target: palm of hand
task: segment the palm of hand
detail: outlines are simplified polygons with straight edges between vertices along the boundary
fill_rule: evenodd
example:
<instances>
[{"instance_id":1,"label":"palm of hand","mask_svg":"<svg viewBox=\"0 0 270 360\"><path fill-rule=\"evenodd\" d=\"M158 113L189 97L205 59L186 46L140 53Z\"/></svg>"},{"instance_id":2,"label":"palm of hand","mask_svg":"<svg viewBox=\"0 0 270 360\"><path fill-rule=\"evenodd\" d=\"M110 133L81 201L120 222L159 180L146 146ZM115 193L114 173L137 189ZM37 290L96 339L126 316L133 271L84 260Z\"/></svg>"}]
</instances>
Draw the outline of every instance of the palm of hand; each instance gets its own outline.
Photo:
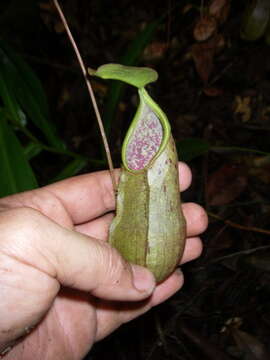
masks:
<instances>
[{"instance_id":1,"label":"palm of hand","mask_svg":"<svg viewBox=\"0 0 270 360\"><path fill-rule=\"evenodd\" d=\"M48 291L48 299L53 302L37 326L25 338L21 340L7 356L7 360L12 359L68 359L77 360L82 359L89 350L94 342L106 336L123 323L136 317L169 297L183 285L183 278L181 272L175 272L163 283L158 285L152 296L143 302L134 303L119 302L97 299L88 293L63 287L58 293L59 288L53 282ZM106 213L114 209L113 197L110 188L110 181L107 174L105 179L104 173L83 176L50 186L46 188L8 198L0 206L11 208L21 206L28 206L38 209L45 215L67 229L71 229L105 240L107 236L108 228L112 215ZM199 239L195 236L205 229L207 221L205 214L202 209L194 204L186 204L185 214L187 221L189 238L184 256L184 261L188 261L198 256L201 251L201 245ZM95 192L91 194L73 193L68 200L62 194L71 194L74 186L84 190L86 185ZM190 181L190 175L187 169L183 168L182 188L186 188ZM83 196L92 199L92 208L89 210L89 199L88 205L83 205ZM78 207L83 206L79 211L73 199L77 199ZM90 212L88 215L84 215L86 206ZM103 186L96 186L102 181Z\"/></svg>"},{"instance_id":2,"label":"palm of hand","mask_svg":"<svg viewBox=\"0 0 270 360\"><path fill-rule=\"evenodd\" d=\"M62 288L57 295L49 311L35 329L16 346L16 354L15 358L22 359L43 359L43 358L63 360L72 359L70 360L82 359L90 349L93 343L107 335L124 322L133 318L146 311L151 305L151 300L147 301L149 304L139 305L137 309L133 308L130 309L124 304L97 299L86 292L75 290L68 288ZM63 210L62 216L58 211L58 215L63 221L60 223L64 226L69 227L73 219ZM101 232L99 224L95 225L90 223L85 225L91 226L92 232ZM54 288L52 288L51 297L55 298ZM14 359L14 349L11 358Z\"/></svg>"}]
</instances>

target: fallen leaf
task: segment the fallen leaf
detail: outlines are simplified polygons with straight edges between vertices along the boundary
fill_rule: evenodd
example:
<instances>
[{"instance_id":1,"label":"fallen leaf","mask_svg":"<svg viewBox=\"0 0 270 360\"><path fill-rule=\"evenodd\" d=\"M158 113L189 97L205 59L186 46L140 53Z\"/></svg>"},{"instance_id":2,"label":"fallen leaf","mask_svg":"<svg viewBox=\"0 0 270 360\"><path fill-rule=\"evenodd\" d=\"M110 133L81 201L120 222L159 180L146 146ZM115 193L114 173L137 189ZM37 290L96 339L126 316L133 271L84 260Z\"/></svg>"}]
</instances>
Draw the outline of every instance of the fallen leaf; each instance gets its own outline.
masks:
<instances>
[{"instance_id":1,"label":"fallen leaf","mask_svg":"<svg viewBox=\"0 0 270 360\"><path fill-rule=\"evenodd\" d=\"M65 28L64 24L60 21L57 21L54 26L55 32L59 34L61 34L65 32Z\"/></svg>"},{"instance_id":2,"label":"fallen leaf","mask_svg":"<svg viewBox=\"0 0 270 360\"><path fill-rule=\"evenodd\" d=\"M264 252L259 252L252 254L247 255L241 258L240 261L241 265L245 264L244 265L256 270L264 271L265 272L270 272L270 255L269 251L264 250Z\"/></svg>"},{"instance_id":3,"label":"fallen leaf","mask_svg":"<svg viewBox=\"0 0 270 360\"><path fill-rule=\"evenodd\" d=\"M254 157L253 161L252 162L250 167L249 165L249 175L255 177L264 183L268 185L270 184L270 156L268 155L264 156Z\"/></svg>"},{"instance_id":4,"label":"fallen leaf","mask_svg":"<svg viewBox=\"0 0 270 360\"><path fill-rule=\"evenodd\" d=\"M41 10L50 11L55 12L55 7L52 1L47 1L49 2L40 2L38 5Z\"/></svg>"},{"instance_id":5,"label":"fallen leaf","mask_svg":"<svg viewBox=\"0 0 270 360\"><path fill-rule=\"evenodd\" d=\"M229 204L239 196L245 189L247 185L247 180L246 176L242 175L242 170L238 167L231 164L225 164L212 174L210 176L208 180L206 194L209 205L215 206Z\"/></svg>"},{"instance_id":6,"label":"fallen leaf","mask_svg":"<svg viewBox=\"0 0 270 360\"><path fill-rule=\"evenodd\" d=\"M220 333L226 332L228 331L228 327L238 328L237 329L241 326L242 326L243 322L243 321L241 317L234 316L236 317L229 318L228 321L227 319L224 326L223 327L220 332L222 332Z\"/></svg>"},{"instance_id":7,"label":"fallen leaf","mask_svg":"<svg viewBox=\"0 0 270 360\"><path fill-rule=\"evenodd\" d=\"M188 5L185 5L182 11L182 14L186 14L187 13L194 8L194 5L190 4L186 4Z\"/></svg>"},{"instance_id":8,"label":"fallen leaf","mask_svg":"<svg viewBox=\"0 0 270 360\"><path fill-rule=\"evenodd\" d=\"M240 31L241 36L244 40L253 41L257 40L263 36L267 29L270 17L270 7L269 0L257 0L249 2L243 15L242 23L241 28L241 33Z\"/></svg>"},{"instance_id":9,"label":"fallen leaf","mask_svg":"<svg viewBox=\"0 0 270 360\"><path fill-rule=\"evenodd\" d=\"M70 90L63 86L63 88L60 94L58 102L58 110L60 110L70 101L71 97Z\"/></svg>"},{"instance_id":10,"label":"fallen leaf","mask_svg":"<svg viewBox=\"0 0 270 360\"><path fill-rule=\"evenodd\" d=\"M240 97L242 96L237 96L235 97L234 108L234 113L236 114L240 114L242 122L248 122L250 119L252 115L251 102L251 98L250 96Z\"/></svg>"},{"instance_id":11,"label":"fallen leaf","mask_svg":"<svg viewBox=\"0 0 270 360\"><path fill-rule=\"evenodd\" d=\"M262 122L267 123L269 122L270 118L270 106L268 105L264 107L263 108L261 112L261 118Z\"/></svg>"},{"instance_id":12,"label":"fallen leaf","mask_svg":"<svg viewBox=\"0 0 270 360\"><path fill-rule=\"evenodd\" d=\"M200 41L198 42L204 41L212 37L217 30L217 23L214 17L210 16L206 15L208 16L202 16L197 22L194 28L193 35L196 41Z\"/></svg>"},{"instance_id":13,"label":"fallen leaf","mask_svg":"<svg viewBox=\"0 0 270 360\"><path fill-rule=\"evenodd\" d=\"M210 339L205 336L204 336L191 327L187 324L185 322L181 321L179 325L179 331L185 335L188 339L190 341L198 348L202 355L204 355L210 360L232 360L232 358L220 349L214 342L209 340Z\"/></svg>"},{"instance_id":14,"label":"fallen leaf","mask_svg":"<svg viewBox=\"0 0 270 360\"><path fill-rule=\"evenodd\" d=\"M143 56L144 60L150 61L157 60L163 57L165 53L168 48L168 44L164 42L160 42L156 41L157 42L153 42L146 47L143 53Z\"/></svg>"},{"instance_id":15,"label":"fallen leaf","mask_svg":"<svg viewBox=\"0 0 270 360\"><path fill-rule=\"evenodd\" d=\"M231 326L230 331L238 347L241 351L243 355L243 359L248 360L269 360L270 358L270 354L267 350L265 345L259 340L254 336L248 333L232 327Z\"/></svg>"},{"instance_id":16,"label":"fallen leaf","mask_svg":"<svg viewBox=\"0 0 270 360\"><path fill-rule=\"evenodd\" d=\"M209 14L213 16L220 24L224 23L228 17L228 16L230 9L230 0L212 0L212 1L209 7Z\"/></svg>"},{"instance_id":17,"label":"fallen leaf","mask_svg":"<svg viewBox=\"0 0 270 360\"><path fill-rule=\"evenodd\" d=\"M223 90L219 88L215 87L205 87L203 90L204 94L207 96L211 97L215 97L223 95Z\"/></svg>"},{"instance_id":18,"label":"fallen leaf","mask_svg":"<svg viewBox=\"0 0 270 360\"><path fill-rule=\"evenodd\" d=\"M219 49L220 39L220 37L221 36L217 35L213 38L212 38L206 42L194 44L191 49L192 58L193 58L195 65L197 71L204 84L207 84L210 75L213 67L213 60L214 56Z\"/></svg>"},{"instance_id":19,"label":"fallen leaf","mask_svg":"<svg viewBox=\"0 0 270 360\"><path fill-rule=\"evenodd\" d=\"M215 51L214 48L209 47L204 44L196 44L192 46L192 54L196 69L200 77L204 84L207 84L211 71L212 73L213 63L213 59Z\"/></svg>"}]
</instances>

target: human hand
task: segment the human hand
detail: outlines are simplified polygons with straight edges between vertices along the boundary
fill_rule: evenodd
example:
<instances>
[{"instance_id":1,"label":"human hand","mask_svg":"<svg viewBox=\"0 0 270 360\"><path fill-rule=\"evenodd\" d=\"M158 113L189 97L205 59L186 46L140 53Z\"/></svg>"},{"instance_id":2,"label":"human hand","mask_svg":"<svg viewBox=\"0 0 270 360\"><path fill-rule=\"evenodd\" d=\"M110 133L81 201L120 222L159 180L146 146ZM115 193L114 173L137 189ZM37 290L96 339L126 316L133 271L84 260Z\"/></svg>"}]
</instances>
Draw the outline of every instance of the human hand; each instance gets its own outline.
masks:
<instances>
[{"instance_id":1,"label":"human hand","mask_svg":"<svg viewBox=\"0 0 270 360\"><path fill-rule=\"evenodd\" d=\"M0 291L1 295L0 308L0 351L19 337L23 336L5 357L6 360L16 359L25 360L40 359L77 360L82 359L94 343L107 335L122 324L129 321L170 297L183 286L183 276L180 270L176 270L167 280L156 286L152 274L146 269L126 263L117 252L106 243L109 225L112 219L115 203L109 173L104 171L71 178L39 189L0 199ZM200 255L202 246L198 235L207 227L207 217L203 209L195 204L188 203L183 205L184 214L187 222L187 241L182 263L192 260ZM191 173L186 165L180 163L180 189L185 190L191 182Z\"/></svg>"}]
</instances>

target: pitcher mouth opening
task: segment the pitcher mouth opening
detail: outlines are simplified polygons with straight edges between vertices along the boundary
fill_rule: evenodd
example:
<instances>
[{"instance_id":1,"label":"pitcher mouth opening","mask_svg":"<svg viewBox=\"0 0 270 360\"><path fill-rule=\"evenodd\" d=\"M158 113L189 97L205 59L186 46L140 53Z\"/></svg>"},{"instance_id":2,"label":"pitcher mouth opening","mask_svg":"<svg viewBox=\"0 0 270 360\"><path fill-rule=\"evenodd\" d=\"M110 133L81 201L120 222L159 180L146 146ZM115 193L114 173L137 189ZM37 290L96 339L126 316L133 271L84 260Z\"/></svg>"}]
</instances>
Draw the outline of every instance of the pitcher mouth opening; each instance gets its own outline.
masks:
<instances>
[{"instance_id":1,"label":"pitcher mouth opening","mask_svg":"<svg viewBox=\"0 0 270 360\"><path fill-rule=\"evenodd\" d=\"M170 126L167 117L159 107L148 94L145 89L139 89L139 93L140 101L138 109L136 113L124 140L122 150L122 160L125 168L129 171L135 173L133 174L139 173L151 167L152 164L157 157L165 148L170 136Z\"/></svg>"},{"instance_id":2,"label":"pitcher mouth opening","mask_svg":"<svg viewBox=\"0 0 270 360\"><path fill-rule=\"evenodd\" d=\"M161 123L158 117L148 105L144 104L141 110L140 118L138 120L134 129L133 130L126 147L126 163L129 169L134 170L142 170L148 165L158 152L163 138L163 128Z\"/></svg>"}]
</instances>

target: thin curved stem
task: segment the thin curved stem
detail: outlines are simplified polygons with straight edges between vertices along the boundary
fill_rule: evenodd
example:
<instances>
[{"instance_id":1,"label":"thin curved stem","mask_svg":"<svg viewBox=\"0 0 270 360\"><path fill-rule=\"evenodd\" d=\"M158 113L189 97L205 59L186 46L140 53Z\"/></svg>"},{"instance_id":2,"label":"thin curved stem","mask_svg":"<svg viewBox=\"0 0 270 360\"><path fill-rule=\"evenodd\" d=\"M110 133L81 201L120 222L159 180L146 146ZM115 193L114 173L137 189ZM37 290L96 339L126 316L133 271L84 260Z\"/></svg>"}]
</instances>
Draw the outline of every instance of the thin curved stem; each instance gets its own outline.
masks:
<instances>
[{"instance_id":1,"label":"thin curved stem","mask_svg":"<svg viewBox=\"0 0 270 360\"><path fill-rule=\"evenodd\" d=\"M100 114L95 97L91 84L87 76L87 71L73 36L69 28L68 24L60 6L57 0L53 0L56 8L62 21L70 41L75 52L83 74L87 87L90 97L91 101L93 105L100 131L104 145L110 172L113 187L115 194L117 190L117 186L114 174L114 169L113 165L110 151L106 135Z\"/></svg>"}]
</instances>

